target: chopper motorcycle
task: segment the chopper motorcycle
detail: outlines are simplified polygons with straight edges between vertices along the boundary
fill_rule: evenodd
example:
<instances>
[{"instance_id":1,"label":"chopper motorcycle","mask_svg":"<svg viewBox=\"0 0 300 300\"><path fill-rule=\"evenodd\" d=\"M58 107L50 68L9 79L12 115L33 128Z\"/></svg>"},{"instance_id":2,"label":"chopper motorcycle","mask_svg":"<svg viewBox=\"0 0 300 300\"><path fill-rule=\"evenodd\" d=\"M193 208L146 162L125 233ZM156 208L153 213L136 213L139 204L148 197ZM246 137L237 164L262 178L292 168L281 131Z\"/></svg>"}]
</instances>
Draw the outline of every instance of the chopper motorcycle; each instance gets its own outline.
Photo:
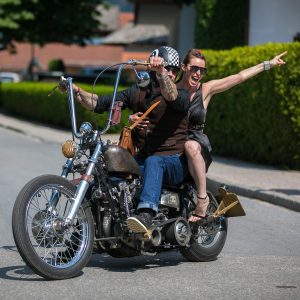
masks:
<instances>
[{"instance_id":1,"label":"chopper motorcycle","mask_svg":"<svg viewBox=\"0 0 300 300\"><path fill-rule=\"evenodd\" d=\"M137 72L135 66L143 63L132 60L118 65L118 67L111 106L106 125L102 130L94 129L90 123L84 122L78 130L72 85L72 78L61 78L60 82L68 91L68 98L71 120L73 140L66 141L61 148L67 160L60 175L42 175L33 179L24 186L17 197L13 210L12 221L13 235L18 250L25 263L37 274L47 279L57 280L70 278L78 275L88 262L93 252L104 253L117 258L145 255L155 255L160 252L177 249L189 261L195 262L215 260L223 248L227 235L228 217L246 215L236 195L228 192L225 187L220 187L218 194L214 196L211 192L207 192L210 201L207 211L207 217L191 225L187 220L189 215L198 204L193 181L187 181L175 186L163 186L161 193L158 214L153 219L151 231L146 233L134 233L128 227L127 218L135 214L142 183L140 169L133 156L125 149L101 138L111 126L114 112L116 94L122 70L126 64L132 67L137 77L137 84L143 86L149 82L149 75L145 72ZM103 72L97 76L95 82ZM73 175L73 179L67 178Z\"/></svg>"}]
</instances>

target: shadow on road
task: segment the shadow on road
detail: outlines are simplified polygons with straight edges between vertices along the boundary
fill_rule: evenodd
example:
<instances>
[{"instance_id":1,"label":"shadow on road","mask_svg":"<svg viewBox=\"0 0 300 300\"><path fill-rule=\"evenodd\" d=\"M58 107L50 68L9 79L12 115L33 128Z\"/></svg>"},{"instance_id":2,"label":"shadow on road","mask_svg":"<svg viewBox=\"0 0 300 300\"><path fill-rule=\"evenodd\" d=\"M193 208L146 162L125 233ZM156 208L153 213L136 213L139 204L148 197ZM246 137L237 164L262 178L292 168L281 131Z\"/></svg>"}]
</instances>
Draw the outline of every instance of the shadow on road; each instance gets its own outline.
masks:
<instances>
[{"instance_id":1,"label":"shadow on road","mask_svg":"<svg viewBox=\"0 0 300 300\"><path fill-rule=\"evenodd\" d=\"M126 258L114 258L105 254L94 254L91 259L87 266L91 268L101 268L108 271L113 272L134 272L138 270L157 268L165 267L176 266L187 261L180 253L175 251L171 251L166 253L165 253L154 256L145 256Z\"/></svg>"},{"instance_id":2,"label":"shadow on road","mask_svg":"<svg viewBox=\"0 0 300 300\"><path fill-rule=\"evenodd\" d=\"M166 253L162 253L155 256L143 256L128 258L114 258L106 254L94 254L89 262L86 267L89 268L97 268L106 270L110 272L136 272L134 271L149 269L165 267L176 266L182 263L187 262L185 258L181 256L180 252L171 251ZM0 268L0 279L8 280L23 281L33 282L34 281L40 282L41 281L47 281L47 280L34 273L28 266L24 265L11 266ZM7 251L18 252L16 246L2 246L0 250L3 249ZM84 273L82 272L78 275L80 276Z\"/></svg>"},{"instance_id":3,"label":"shadow on road","mask_svg":"<svg viewBox=\"0 0 300 300\"><path fill-rule=\"evenodd\" d=\"M30 268L24 265L20 266L12 266L8 267L0 268L0 278L3 279L7 280L24 281L44 281L46 280L42 278L34 273L33 272Z\"/></svg>"},{"instance_id":4,"label":"shadow on road","mask_svg":"<svg viewBox=\"0 0 300 300\"><path fill-rule=\"evenodd\" d=\"M24 265L14 266L12 266L0 268L0 277L1 279L10 280L33 281L42 281L46 280L37 275L28 267L27 267L24 262ZM15 245L13 246L4 246L0 247L0 251L2 248L3 250L18 253L18 251Z\"/></svg>"}]
</instances>

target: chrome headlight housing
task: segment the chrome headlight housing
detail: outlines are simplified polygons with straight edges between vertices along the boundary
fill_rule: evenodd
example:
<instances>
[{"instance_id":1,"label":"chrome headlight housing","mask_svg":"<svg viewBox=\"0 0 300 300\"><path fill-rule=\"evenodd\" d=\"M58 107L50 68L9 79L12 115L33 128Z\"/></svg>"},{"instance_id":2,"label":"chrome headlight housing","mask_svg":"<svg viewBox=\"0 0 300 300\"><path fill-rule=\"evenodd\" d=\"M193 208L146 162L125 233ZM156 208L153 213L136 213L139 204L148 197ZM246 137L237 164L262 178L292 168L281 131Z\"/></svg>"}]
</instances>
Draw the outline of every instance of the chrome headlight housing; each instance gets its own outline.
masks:
<instances>
[{"instance_id":1,"label":"chrome headlight housing","mask_svg":"<svg viewBox=\"0 0 300 300\"><path fill-rule=\"evenodd\" d=\"M91 133L93 129L92 125L88 122L83 122L85 123L82 123L79 129L80 133L81 133L85 135Z\"/></svg>"}]
</instances>

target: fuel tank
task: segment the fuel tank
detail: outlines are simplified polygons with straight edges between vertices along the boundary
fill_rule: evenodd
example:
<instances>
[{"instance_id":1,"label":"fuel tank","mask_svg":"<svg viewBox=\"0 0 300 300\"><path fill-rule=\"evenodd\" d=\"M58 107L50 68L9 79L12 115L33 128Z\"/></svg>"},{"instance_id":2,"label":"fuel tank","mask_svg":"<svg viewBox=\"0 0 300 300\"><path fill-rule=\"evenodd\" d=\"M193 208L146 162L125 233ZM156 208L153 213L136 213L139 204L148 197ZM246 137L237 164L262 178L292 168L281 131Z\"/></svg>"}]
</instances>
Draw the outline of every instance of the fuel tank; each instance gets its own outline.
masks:
<instances>
[{"instance_id":1,"label":"fuel tank","mask_svg":"<svg viewBox=\"0 0 300 300\"><path fill-rule=\"evenodd\" d=\"M135 160L128 151L123 148L116 145L111 145L104 149L104 160L107 167L108 172L120 173L127 174L132 174L134 175L141 176L141 174L139 166Z\"/></svg>"}]
</instances>

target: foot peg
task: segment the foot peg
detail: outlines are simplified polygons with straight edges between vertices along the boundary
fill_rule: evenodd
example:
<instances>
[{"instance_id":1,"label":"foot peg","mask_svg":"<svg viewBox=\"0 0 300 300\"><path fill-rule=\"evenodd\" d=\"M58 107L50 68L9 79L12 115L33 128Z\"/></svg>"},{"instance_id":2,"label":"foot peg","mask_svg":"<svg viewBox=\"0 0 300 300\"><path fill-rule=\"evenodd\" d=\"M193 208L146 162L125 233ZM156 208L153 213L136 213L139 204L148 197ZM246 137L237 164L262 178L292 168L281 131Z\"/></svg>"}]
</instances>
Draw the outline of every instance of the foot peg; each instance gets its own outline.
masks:
<instances>
[{"instance_id":1,"label":"foot peg","mask_svg":"<svg viewBox=\"0 0 300 300\"><path fill-rule=\"evenodd\" d=\"M128 229L132 231L134 233L143 233L145 239L146 239L150 240L152 236L152 230L147 228L143 223L136 218L134 217L129 217L127 220L127 225Z\"/></svg>"}]
</instances>

